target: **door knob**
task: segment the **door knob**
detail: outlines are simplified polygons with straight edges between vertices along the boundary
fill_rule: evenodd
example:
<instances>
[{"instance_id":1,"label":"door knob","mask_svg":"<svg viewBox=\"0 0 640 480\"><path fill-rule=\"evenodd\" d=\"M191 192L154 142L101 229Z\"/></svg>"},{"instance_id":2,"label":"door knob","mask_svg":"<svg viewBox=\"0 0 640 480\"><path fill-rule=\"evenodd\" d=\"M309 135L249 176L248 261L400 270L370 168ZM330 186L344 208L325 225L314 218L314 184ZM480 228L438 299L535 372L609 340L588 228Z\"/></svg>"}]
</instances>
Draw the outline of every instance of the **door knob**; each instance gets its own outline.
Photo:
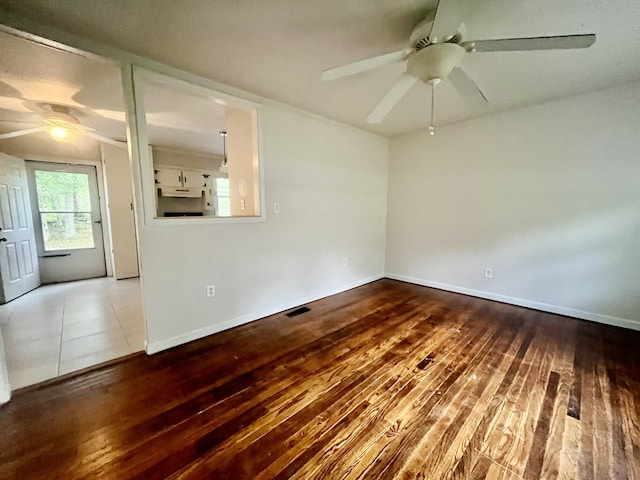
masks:
<instances>
[{"instance_id":1,"label":"door knob","mask_svg":"<svg viewBox=\"0 0 640 480\"><path fill-rule=\"evenodd\" d=\"M7 238L5 237L1 237L0 240L0 242L6 242L7 240Z\"/></svg>"}]
</instances>

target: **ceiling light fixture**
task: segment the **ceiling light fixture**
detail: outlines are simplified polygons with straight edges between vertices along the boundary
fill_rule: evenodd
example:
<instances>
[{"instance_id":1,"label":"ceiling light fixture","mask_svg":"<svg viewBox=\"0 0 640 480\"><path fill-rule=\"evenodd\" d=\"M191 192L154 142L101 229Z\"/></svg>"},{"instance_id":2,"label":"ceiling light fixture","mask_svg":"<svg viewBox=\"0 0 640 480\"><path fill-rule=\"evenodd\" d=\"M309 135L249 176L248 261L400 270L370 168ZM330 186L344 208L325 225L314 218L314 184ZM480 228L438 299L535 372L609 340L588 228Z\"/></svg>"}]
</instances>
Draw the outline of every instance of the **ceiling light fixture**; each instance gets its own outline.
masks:
<instances>
[{"instance_id":1,"label":"ceiling light fixture","mask_svg":"<svg viewBox=\"0 0 640 480\"><path fill-rule=\"evenodd\" d=\"M72 143L87 132L83 129L78 120L62 108L54 108L52 105L52 112L47 112L44 116L44 123L42 128L56 141L66 143Z\"/></svg>"},{"instance_id":2,"label":"ceiling light fixture","mask_svg":"<svg viewBox=\"0 0 640 480\"><path fill-rule=\"evenodd\" d=\"M226 142L227 132L225 131L220 131L219 134L223 139L223 160L219 169L220 172L224 173L228 173L228 164L227 157Z\"/></svg>"},{"instance_id":3,"label":"ceiling light fixture","mask_svg":"<svg viewBox=\"0 0 640 480\"><path fill-rule=\"evenodd\" d=\"M70 113L70 109L64 105L44 104L42 106L49 109L41 114L42 122L37 127L4 133L0 133L0 140L8 139L37 133L46 131L55 142L72 143L80 137L85 136L97 141L115 146L119 148L127 149L127 145L126 141L120 141L98 134L94 128L81 124L77 118Z\"/></svg>"}]
</instances>

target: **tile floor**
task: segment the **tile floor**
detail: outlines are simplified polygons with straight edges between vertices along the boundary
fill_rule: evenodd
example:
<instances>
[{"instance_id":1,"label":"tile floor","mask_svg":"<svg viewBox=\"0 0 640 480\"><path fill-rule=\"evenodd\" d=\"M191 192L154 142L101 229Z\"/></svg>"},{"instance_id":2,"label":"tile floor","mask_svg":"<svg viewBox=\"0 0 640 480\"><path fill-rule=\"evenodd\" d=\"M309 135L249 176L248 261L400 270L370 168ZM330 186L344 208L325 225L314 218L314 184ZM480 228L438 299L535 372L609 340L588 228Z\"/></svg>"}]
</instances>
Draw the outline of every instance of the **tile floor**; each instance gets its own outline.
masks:
<instances>
[{"instance_id":1,"label":"tile floor","mask_svg":"<svg viewBox=\"0 0 640 480\"><path fill-rule=\"evenodd\" d=\"M43 286L5 305L0 305L0 322L11 388L16 389L138 351L143 350L146 336L139 279L115 280L109 277L67 283Z\"/></svg>"}]
</instances>

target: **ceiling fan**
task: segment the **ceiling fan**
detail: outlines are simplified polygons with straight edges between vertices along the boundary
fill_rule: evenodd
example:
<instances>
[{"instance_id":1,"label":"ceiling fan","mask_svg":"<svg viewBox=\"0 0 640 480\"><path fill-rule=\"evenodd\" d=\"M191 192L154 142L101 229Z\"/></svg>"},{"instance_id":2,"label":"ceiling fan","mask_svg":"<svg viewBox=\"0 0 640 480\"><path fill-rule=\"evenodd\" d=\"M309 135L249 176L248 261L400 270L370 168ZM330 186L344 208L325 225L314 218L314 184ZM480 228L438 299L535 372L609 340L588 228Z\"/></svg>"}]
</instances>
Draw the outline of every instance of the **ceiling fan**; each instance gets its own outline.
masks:
<instances>
[{"instance_id":1,"label":"ceiling fan","mask_svg":"<svg viewBox=\"0 0 640 480\"><path fill-rule=\"evenodd\" d=\"M69 108L65 106L52 104L43 105L48 110L42 114L42 123L36 127L27 129L0 134L0 140L12 138L37 133L43 131L47 132L55 141L66 143L72 143L82 136L85 136L106 143L120 147L126 148L126 142L119 141L97 134L95 129L81 124L79 120L71 113Z\"/></svg>"},{"instance_id":2,"label":"ceiling fan","mask_svg":"<svg viewBox=\"0 0 640 480\"><path fill-rule=\"evenodd\" d=\"M435 88L439 83L448 78L468 103L487 102L487 98L460 65L466 54L481 52L542 50L587 48L595 42L596 34L589 34L469 41L465 39L465 27L462 22L465 0L439 0L435 9L431 11L423 21L416 26L410 36L408 48L324 71L321 77L322 81L329 81L367 71L398 62L406 62L406 71L372 111L367 118L368 123L380 123L391 110L419 79L432 87L430 133L435 134L434 120Z\"/></svg>"}]
</instances>

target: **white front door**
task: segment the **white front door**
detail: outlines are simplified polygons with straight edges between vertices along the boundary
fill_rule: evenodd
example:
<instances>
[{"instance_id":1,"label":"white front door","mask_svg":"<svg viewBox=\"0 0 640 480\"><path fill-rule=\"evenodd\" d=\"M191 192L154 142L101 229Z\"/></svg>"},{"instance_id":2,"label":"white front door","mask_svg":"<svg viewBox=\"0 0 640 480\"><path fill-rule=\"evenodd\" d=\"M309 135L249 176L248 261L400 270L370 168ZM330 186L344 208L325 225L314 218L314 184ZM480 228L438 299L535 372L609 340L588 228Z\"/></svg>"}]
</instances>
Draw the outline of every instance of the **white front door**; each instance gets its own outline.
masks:
<instances>
[{"instance_id":1,"label":"white front door","mask_svg":"<svg viewBox=\"0 0 640 480\"><path fill-rule=\"evenodd\" d=\"M0 303L5 303L38 287L40 283L38 264L27 182L27 178L24 160L0 153L0 277L1 282L0 295Z\"/></svg>"},{"instance_id":2,"label":"white front door","mask_svg":"<svg viewBox=\"0 0 640 480\"><path fill-rule=\"evenodd\" d=\"M106 268L96 168L92 166L47 162L26 161L30 189L33 207L36 243L40 260L40 272L42 283L54 283L106 276Z\"/></svg>"}]
</instances>

